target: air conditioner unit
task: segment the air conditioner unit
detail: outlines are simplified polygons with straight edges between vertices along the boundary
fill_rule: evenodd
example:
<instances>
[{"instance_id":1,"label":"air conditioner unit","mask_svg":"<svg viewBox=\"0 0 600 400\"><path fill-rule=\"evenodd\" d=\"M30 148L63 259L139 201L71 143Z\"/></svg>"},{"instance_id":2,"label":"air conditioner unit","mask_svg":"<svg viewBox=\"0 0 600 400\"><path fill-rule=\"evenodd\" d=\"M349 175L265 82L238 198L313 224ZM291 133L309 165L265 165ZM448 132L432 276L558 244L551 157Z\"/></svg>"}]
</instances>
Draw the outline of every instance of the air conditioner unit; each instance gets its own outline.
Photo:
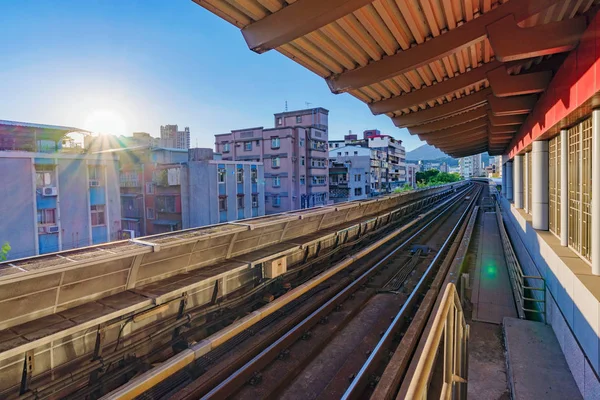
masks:
<instances>
[{"instance_id":1,"label":"air conditioner unit","mask_svg":"<svg viewBox=\"0 0 600 400\"><path fill-rule=\"evenodd\" d=\"M122 239L131 239L135 238L135 231L133 230L122 230L122 235L121 233Z\"/></svg>"},{"instance_id":2,"label":"air conditioner unit","mask_svg":"<svg viewBox=\"0 0 600 400\"><path fill-rule=\"evenodd\" d=\"M47 226L46 229L48 233L58 233L59 231L59 227L57 226Z\"/></svg>"},{"instance_id":3,"label":"air conditioner unit","mask_svg":"<svg viewBox=\"0 0 600 400\"><path fill-rule=\"evenodd\" d=\"M89 187L98 187L100 185L98 180L90 180L89 183Z\"/></svg>"},{"instance_id":4,"label":"air conditioner unit","mask_svg":"<svg viewBox=\"0 0 600 400\"><path fill-rule=\"evenodd\" d=\"M57 196L57 188L55 187L44 187L42 192L43 196Z\"/></svg>"}]
</instances>

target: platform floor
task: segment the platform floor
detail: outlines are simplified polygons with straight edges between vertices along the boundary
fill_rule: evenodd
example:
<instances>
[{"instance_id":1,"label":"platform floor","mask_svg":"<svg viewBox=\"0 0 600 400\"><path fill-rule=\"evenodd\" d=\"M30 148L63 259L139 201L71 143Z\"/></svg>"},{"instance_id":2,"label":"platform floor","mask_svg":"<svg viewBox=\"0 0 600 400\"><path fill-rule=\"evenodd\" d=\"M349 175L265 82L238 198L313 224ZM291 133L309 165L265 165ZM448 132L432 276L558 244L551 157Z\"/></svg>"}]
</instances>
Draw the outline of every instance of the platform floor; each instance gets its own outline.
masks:
<instances>
[{"instance_id":1,"label":"platform floor","mask_svg":"<svg viewBox=\"0 0 600 400\"><path fill-rule=\"evenodd\" d=\"M506 364L502 335L502 322L504 317L517 317L512 291L495 213L481 211L477 229L478 243L474 248L477 253L475 262L470 272L472 276L471 307L472 312L469 321L470 328L468 386L468 398L480 400L507 400L511 398L507 379Z\"/></svg>"},{"instance_id":2,"label":"platform floor","mask_svg":"<svg viewBox=\"0 0 600 400\"><path fill-rule=\"evenodd\" d=\"M518 317L513 298L513 293L503 251L499 230L495 213L483 212L481 221L481 238L478 252L471 300L473 307L472 319L476 321L501 324L504 317Z\"/></svg>"},{"instance_id":3,"label":"platform floor","mask_svg":"<svg viewBox=\"0 0 600 400\"><path fill-rule=\"evenodd\" d=\"M540 322L524 320L515 318L505 318L503 322L504 339L507 357L508 373L508 379L514 399L519 400L533 399L556 400L568 399L572 400L583 399L572 375L554 332L550 326Z\"/></svg>"}]
</instances>

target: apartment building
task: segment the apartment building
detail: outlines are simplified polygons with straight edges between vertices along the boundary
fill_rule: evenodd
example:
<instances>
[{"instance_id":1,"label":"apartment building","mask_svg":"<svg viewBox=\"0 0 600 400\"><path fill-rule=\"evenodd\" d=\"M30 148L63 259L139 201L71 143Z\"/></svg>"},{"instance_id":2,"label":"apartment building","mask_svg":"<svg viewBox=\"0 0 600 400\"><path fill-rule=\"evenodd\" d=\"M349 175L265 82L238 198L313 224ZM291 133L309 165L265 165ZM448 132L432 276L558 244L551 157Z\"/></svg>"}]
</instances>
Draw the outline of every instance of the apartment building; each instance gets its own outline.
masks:
<instances>
[{"instance_id":1,"label":"apartment building","mask_svg":"<svg viewBox=\"0 0 600 400\"><path fill-rule=\"evenodd\" d=\"M406 183L410 184L413 188L416 188L417 184L417 180L416 179L417 174L420 170L420 166L417 164L411 163L407 163L406 166L406 177L407 175Z\"/></svg>"},{"instance_id":2,"label":"apartment building","mask_svg":"<svg viewBox=\"0 0 600 400\"><path fill-rule=\"evenodd\" d=\"M484 172L482 166L482 162L481 153L476 155L470 156L459 159L459 163L460 173L461 177L465 178L465 179L473 177L479 177L483 176Z\"/></svg>"},{"instance_id":3,"label":"apartment building","mask_svg":"<svg viewBox=\"0 0 600 400\"><path fill-rule=\"evenodd\" d=\"M214 154L212 149L195 148L190 150L163 148L120 150L121 166L120 177L123 238L137 237L220 223L264 215L264 171L262 163L252 162L234 162L221 160L219 154Z\"/></svg>"},{"instance_id":4,"label":"apartment building","mask_svg":"<svg viewBox=\"0 0 600 400\"><path fill-rule=\"evenodd\" d=\"M358 135L354 134L345 135L343 140L330 140L328 144L330 151L338 149L344 146L359 146L369 148L377 152L372 154L372 160L376 160L377 167L371 170L371 174L376 174L375 178L371 180L371 187L373 191L380 193L388 193L401 186L407 181L406 168L406 152L401 140L395 139L389 135L384 135L378 130L368 130L363 132L363 137L359 140Z\"/></svg>"},{"instance_id":5,"label":"apartment building","mask_svg":"<svg viewBox=\"0 0 600 400\"><path fill-rule=\"evenodd\" d=\"M380 130L369 130L364 132L364 138L368 143L368 147L374 149L381 151L385 156L385 160L387 164L386 174L383 178L382 186L385 191L392 191L396 188L402 186L407 181L406 174L406 152L401 140L398 140L389 135L381 134Z\"/></svg>"},{"instance_id":6,"label":"apartment building","mask_svg":"<svg viewBox=\"0 0 600 400\"><path fill-rule=\"evenodd\" d=\"M215 147L217 153L222 153L222 161L262 162L264 167L265 209L266 214L282 212L328 204L329 184L327 141L328 141L328 110L321 108L314 108L274 114L274 128L260 127L234 130L229 133L215 135Z\"/></svg>"},{"instance_id":7,"label":"apartment building","mask_svg":"<svg viewBox=\"0 0 600 400\"><path fill-rule=\"evenodd\" d=\"M84 155L81 148L73 149L62 148L66 135L71 132L86 132L76 128L9 121L0 121L0 171L0 185L9 196L3 196L0 200L0 213L4 221L0 225L0 242L8 242L11 247L8 258L13 259L49 253L91 245L117 239L121 228L121 220L119 207L118 160L113 154Z\"/></svg>"},{"instance_id":8,"label":"apartment building","mask_svg":"<svg viewBox=\"0 0 600 400\"><path fill-rule=\"evenodd\" d=\"M374 193L374 184L376 179L379 175L375 172L378 167L373 161L375 151L365 147L357 146L343 146L329 150L329 177L330 199L335 202L349 201L353 200L366 199Z\"/></svg>"},{"instance_id":9,"label":"apartment building","mask_svg":"<svg viewBox=\"0 0 600 400\"><path fill-rule=\"evenodd\" d=\"M185 127L183 131L179 131L178 125L166 125L160 127L160 146L168 148L186 149L190 149L190 127Z\"/></svg>"}]
</instances>

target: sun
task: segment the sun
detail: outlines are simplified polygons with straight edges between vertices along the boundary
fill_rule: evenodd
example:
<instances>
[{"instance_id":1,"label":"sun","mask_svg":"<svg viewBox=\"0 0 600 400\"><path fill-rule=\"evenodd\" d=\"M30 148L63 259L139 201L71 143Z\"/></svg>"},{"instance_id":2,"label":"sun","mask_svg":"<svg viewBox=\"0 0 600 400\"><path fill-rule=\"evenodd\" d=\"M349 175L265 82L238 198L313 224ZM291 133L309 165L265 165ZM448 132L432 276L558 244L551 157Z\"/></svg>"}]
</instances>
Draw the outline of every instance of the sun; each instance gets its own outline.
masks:
<instances>
[{"instance_id":1,"label":"sun","mask_svg":"<svg viewBox=\"0 0 600 400\"><path fill-rule=\"evenodd\" d=\"M95 133L102 134L123 135L127 135L127 125L125 121L118 112L108 109L100 109L92 112L88 115L84 123L84 129Z\"/></svg>"}]
</instances>

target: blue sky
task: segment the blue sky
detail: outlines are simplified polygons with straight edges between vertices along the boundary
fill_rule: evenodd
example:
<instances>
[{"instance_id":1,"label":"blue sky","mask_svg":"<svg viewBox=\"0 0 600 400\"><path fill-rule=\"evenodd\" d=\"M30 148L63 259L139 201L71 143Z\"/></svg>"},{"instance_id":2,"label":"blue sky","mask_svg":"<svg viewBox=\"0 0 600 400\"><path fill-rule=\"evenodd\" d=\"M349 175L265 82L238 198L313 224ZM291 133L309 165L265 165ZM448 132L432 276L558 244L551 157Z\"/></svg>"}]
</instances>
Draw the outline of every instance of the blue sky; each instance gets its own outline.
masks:
<instances>
[{"instance_id":1,"label":"blue sky","mask_svg":"<svg viewBox=\"0 0 600 400\"><path fill-rule=\"evenodd\" d=\"M401 139L408 150L420 146L419 139L395 127L386 116L373 116L363 103L348 95L332 95L323 79L274 51L259 56L248 49L238 29L189 0L88 0L18 1L3 1L0 29L0 44L3 54L0 70L0 119L67 125L108 133L129 135L134 131L146 131L158 137L160 125L173 124L191 127L193 146L213 147L215 133L256 126L273 127L273 113L283 111L287 100L289 109L320 106L330 110L330 138L340 138L350 130L356 133L375 128Z\"/></svg>"}]
</instances>

